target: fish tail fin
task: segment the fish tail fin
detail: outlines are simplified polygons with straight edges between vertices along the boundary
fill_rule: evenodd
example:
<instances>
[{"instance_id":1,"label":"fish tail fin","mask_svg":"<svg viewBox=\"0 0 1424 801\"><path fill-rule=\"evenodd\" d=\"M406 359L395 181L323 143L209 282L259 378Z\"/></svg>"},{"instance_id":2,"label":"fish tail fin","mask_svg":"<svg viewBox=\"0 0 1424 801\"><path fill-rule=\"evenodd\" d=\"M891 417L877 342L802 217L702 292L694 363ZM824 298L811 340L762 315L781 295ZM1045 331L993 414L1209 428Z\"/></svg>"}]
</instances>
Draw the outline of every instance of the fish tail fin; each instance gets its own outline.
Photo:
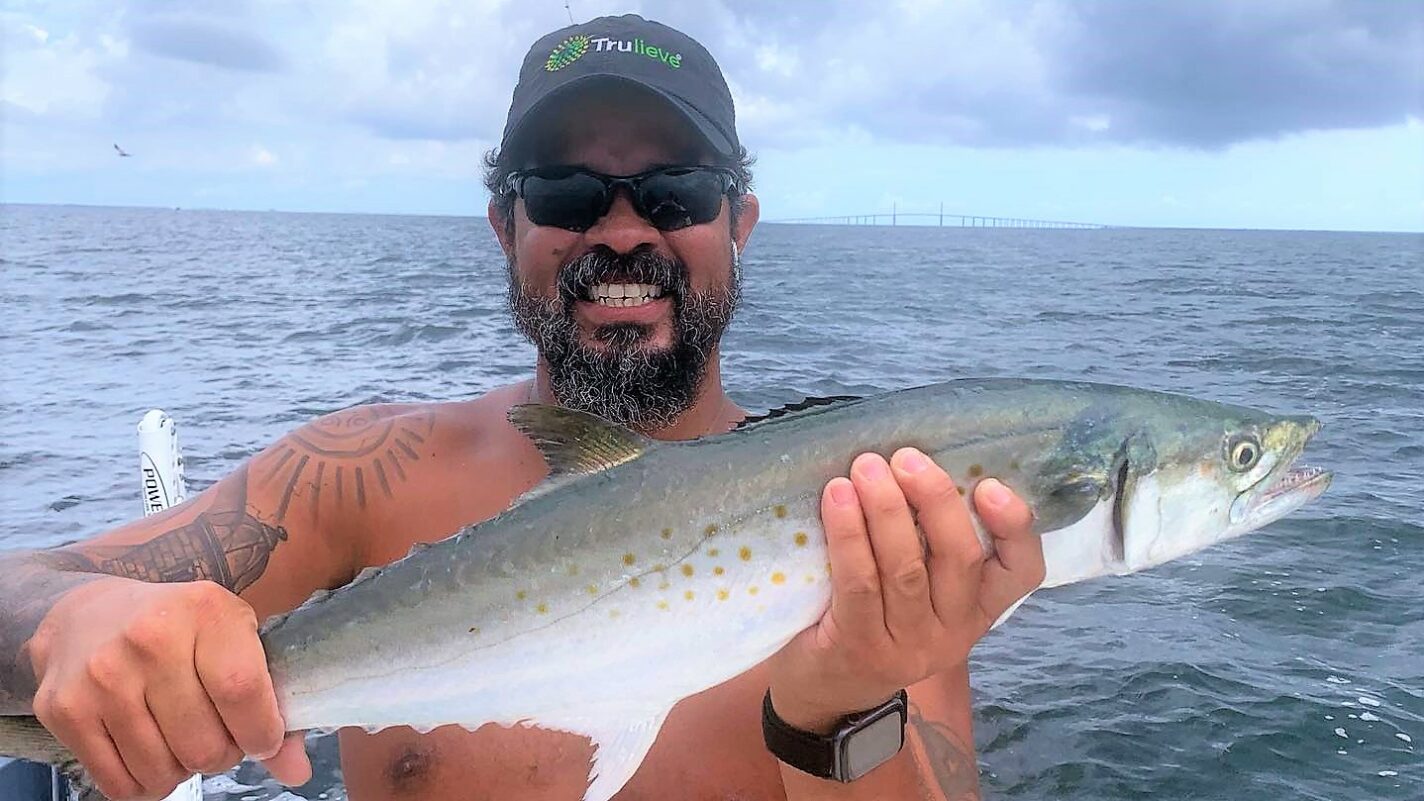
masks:
<instances>
[{"instance_id":1,"label":"fish tail fin","mask_svg":"<svg viewBox=\"0 0 1424 801\"><path fill-rule=\"evenodd\" d=\"M71 752L61 743L32 716L0 716L0 754L24 760L53 765L64 775L68 782L70 801L107 801L106 797L98 790L92 778Z\"/></svg>"}]
</instances>

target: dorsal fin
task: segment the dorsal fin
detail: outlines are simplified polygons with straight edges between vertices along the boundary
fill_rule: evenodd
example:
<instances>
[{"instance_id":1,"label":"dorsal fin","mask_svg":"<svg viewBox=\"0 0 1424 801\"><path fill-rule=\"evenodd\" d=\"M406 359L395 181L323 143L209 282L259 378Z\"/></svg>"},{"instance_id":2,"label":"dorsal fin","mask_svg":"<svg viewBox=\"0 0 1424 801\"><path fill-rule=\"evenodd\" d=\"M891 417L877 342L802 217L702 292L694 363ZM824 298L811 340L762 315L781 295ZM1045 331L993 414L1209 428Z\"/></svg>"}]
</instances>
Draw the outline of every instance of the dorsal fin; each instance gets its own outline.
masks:
<instances>
[{"instance_id":1,"label":"dorsal fin","mask_svg":"<svg viewBox=\"0 0 1424 801\"><path fill-rule=\"evenodd\" d=\"M656 444L652 439L590 413L545 404L520 404L512 407L507 414L510 422L536 445L549 467L551 480L597 473L638 458Z\"/></svg>"},{"instance_id":2,"label":"dorsal fin","mask_svg":"<svg viewBox=\"0 0 1424 801\"><path fill-rule=\"evenodd\" d=\"M862 396L844 395L811 397L779 407L771 409L761 415L752 415L745 418L736 428L740 429L753 424L783 417L817 407L829 406L841 403L860 400Z\"/></svg>"}]
</instances>

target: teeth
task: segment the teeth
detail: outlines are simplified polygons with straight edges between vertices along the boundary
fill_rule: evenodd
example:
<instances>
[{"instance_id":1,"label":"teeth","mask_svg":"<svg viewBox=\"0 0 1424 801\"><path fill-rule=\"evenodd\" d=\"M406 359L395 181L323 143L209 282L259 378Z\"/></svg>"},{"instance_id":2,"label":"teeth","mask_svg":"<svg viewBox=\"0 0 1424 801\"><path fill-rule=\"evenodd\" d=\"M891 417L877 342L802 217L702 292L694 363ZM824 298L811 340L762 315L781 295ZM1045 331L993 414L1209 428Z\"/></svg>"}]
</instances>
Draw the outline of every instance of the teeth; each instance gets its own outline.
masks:
<instances>
[{"instance_id":1,"label":"teeth","mask_svg":"<svg viewBox=\"0 0 1424 801\"><path fill-rule=\"evenodd\" d=\"M589 294L591 300L601 305L613 307L627 307L638 306L657 298L664 294L660 286L649 284L605 284L594 285Z\"/></svg>"}]
</instances>

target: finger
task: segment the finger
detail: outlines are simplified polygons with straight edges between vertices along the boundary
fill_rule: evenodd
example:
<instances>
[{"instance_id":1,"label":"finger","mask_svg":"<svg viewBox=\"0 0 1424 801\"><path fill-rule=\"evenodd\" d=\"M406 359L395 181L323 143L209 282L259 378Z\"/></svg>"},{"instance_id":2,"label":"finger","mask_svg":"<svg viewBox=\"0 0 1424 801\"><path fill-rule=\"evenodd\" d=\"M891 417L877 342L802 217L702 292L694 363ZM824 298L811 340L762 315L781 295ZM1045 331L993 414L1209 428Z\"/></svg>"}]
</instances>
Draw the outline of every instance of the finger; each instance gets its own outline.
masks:
<instances>
[{"instance_id":1,"label":"finger","mask_svg":"<svg viewBox=\"0 0 1424 801\"><path fill-rule=\"evenodd\" d=\"M154 685L162 690L150 693L147 700L160 731L177 759L190 773L221 773L241 761L244 755L231 737L216 708L200 683L192 665L188 664L159 676Z\"/></svg>"},{"instance_id":2,"label":"finger","mask_svg":"<svg viewBox=\"0 0 1424 801\"><path fill-rule=\"evenodd\" d=\"M153 719L151 712L142 698L115 700L110 714L105 715L104 726L132 776L147 794L164 796L190 775L172 753Z\"/></svg>"},{"instance_id":3,"label":"finger","mask_svg":"<svg viewBox=\"0 0 1424 801\"><path fill-rule=\"evenodd\" d=\"M51 704L36 697L35 711L41 722L60 742L66 745L88 772L103 795L108 798L122 798L136 796L144 789L129 770L103 723L96 717L78 717L72 706Z\"/></svg>"},{"instance_id":4,"label":"finger","mask_svg":"<svg viewBox=\"0 0 1424 801\"><path fill-rule=\"evenodd\" d=\"M986 479L977 486L974 496L975 508L994 542L995 555L985 563L981 595L981 607L992 622L1018 600L1041 585L1044 579L1045 567L1041 538L1033 532L1033 513L1020 498L996 479Z\"/></svg>"},{"instance_id":5,"label":"finger","mask_svg":"<svg viewBox=\"0 0 1424 801\"><path fill-rule=\"evenodd\" d=\"M925 636L932 621L929 575L924 556L924 551L914 519L898 482L884 458L877 454L863 454L852 465L851 476L864 509L867 527L881 583L886 625L892 637L898 640Z\"/></svg>"},{"instance_id":6,"label":"finger","mask_svg":"<svg viewBox=\"0 0 1424 801\"><path fill-rule=\"evenodd\" d=\"M923 532L929 553L927 558L931 580L931 603L942 620L950 617L978 592L979 577L977 572L984 555L967 507L950 476L924 454L914 449L901 449L892 460L901 487Z\"/></svg>"},{"instance_id":7,"label":"finger","mask_svg":"<svg viewBox=\"0 0 1424 801\"><path fill-rule=\"evenodd\" d=\"M195 667L204 691L211 699L233 741L242 752L260 760L273 757L282 745L285 730L260 639L257 634L255 618L250 615L228 615L214 625L200 631L195 649Z\"/></svg>"},{"instance_id":8,"label":"finger","mask_svg":"<svg viewBox=\"0 0 1424 801\"><path fill-rule=\"evenodd\" d=\"M312 768L306 751L304 733L294 732L287 735L278 753L270 759L263 760L262 764L276 780L289 787L298 787L310 781L312 777Z\"/></svg>"},{"instance_id":9,"label":"finger","mask_svg":"<svg viewBox=\"0 0 1424 801\"><path fill-rule=\"evenodd\" d=\"M828 556L831 566L832 599L831 614L838 630L849 636L875 643L883 641L886 635L880 585L873 552L867 533L865 517L855 488L850 480L838 477L828 483L822 495L821 513L828 544Z\"/></svg>"}]
</instances>

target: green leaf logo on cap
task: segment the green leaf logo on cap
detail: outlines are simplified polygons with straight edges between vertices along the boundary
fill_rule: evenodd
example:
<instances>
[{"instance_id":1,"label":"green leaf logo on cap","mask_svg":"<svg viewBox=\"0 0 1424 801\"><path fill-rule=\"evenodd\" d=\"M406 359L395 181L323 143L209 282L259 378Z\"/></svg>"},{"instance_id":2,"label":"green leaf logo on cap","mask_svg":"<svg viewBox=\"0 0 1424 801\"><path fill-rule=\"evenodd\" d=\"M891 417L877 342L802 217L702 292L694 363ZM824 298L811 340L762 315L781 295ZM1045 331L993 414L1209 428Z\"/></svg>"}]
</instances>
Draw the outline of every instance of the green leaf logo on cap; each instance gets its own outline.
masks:
<instances>
[{"instance_id":1,"label":"green leaf logo on cap","mask_svg":"<svg viewBox=\"0 0 1424 801\"><path fill-rule=\"evenodd\" d=\"M575 35L566 39L555 47L550 54L544 67L546 71L552 72L562 69L577 60L587 51L590 41L588 35Z\"/></svg>"}]
</instances>

